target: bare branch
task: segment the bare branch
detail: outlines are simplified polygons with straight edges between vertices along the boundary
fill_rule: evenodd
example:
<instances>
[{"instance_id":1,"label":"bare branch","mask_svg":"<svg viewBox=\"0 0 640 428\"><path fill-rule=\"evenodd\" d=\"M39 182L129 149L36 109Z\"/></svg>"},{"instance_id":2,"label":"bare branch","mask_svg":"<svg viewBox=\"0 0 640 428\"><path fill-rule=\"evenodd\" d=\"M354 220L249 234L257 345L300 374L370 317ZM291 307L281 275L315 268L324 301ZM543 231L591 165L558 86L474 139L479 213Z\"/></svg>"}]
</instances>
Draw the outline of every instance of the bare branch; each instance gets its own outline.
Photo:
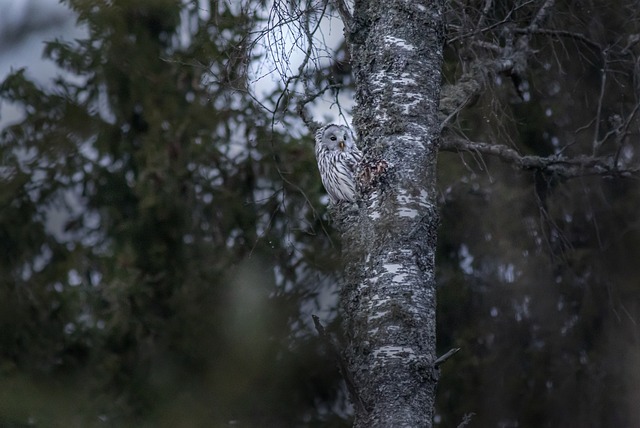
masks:
<instances>
[{"instance_id":1,"label":"bare branch","mask_svg":"<svg viewBox=\"0 0 640 428\"><path fill-rule=\"evenodd\" d=\"M305 87L305 96L299 99L297 103L297 112L311 133L313 135L322 125L321 123L312 119L306 109L306 105L312 102L316 99L323 95L327 91L333 89L339 89L342 85L327 85L322 89L315 93L311 93L307 87Z\"/></svg>"},{"instance_id":2,"label":"bare branch","mask_svg":"<svg viewBox=\"0 0 640 428\"><path fill-rule=\"evenodd\" d=\"M486 86L486 82L489 74L495 74L508 72L515 66L514 61L507 59L499 59L490 61L476 61L471 65L470 70L462 75L454 85L443 85L441 92L441 97L439 107L440 111L441 131L445 129L456 115L466 107L474 104Z\"/></svg>"},{"instance_id":3,"label":"bare branch","mask_svg":"<svg viewBox=\"0 0 640 428\"><path fill-rule=\"evenodd\" d=\"M592 148L590 156L585 155L570 159L561 153L549 157L523 156L508 145L476 142L452 135L443 138L441 150L465 151L492 155L525 169L534 169L568 178L592 174L623 176L634 176L639 170L620 165L619 160L629 128L640 107L637 102L630 114L624 119L614 115L609 118L610 127L603 131L605 114L604 104L607 91L609 73L615 71L609 68L611 55L618 54L627 55L632 54L629 50L612 52L610 47L604 47L585 35L572 31L541 28L551 15L556 0L544 0L527 25L516 27L512 19L516 7L510 10L502 20L490 24L487 15L493 6L492 0L484 0L482 9L478 11L476 30L450 39L449 42L471 37L466 44L486 51L472 59L466 66L463 73L454 85L445 85L441 93L440 108L441 132L451 127L456 116L473 104L489 86L493 76L502 74L512 80L516 90L521 96L519 82L524 81L530 58L538 52L530 46L532 35L541 35L572 39L593 50L603 59L599 95L595 117L584 129L593 127ZM614 136L618 145L614 155L599 156L599 148ZM493 29L502 26L500 38L479 39L483 33L494 34ZM625 46L633 46L635 38L631 38ZM458 28L465 29L464 23ZM525 1L520 7L530 3Z\"/></svg>"},{"instance_id":4,"label":"bare branch","mask_svg":"<svg viewBox=\"0 0 640 428\"><path fill-rule=\"evenodd\" d=\"M602 107L605 94L606 83L607 79L607 66L606 61L601 71L601 81L600 90L595 121L595 128L594 132L592 148L594 157L596 155L598 150L604 141L607 137L605 136L601 141L599 138L601 117L602 111Z\"/></svg>"},{"instance_id":5,"label":"bare branch","mask_svg":"<svg viewBox=\"0 0 640 428\"><path fill-rule=\"evenodd\" d=\"M345 30L345 35L350 34L352 29L351 27L352 17L346 4L344 0L332 0L342 20Z\"/></svg>"},{"instance_id":6,"label":"bare branch","mask_svg":"<svg viewBox=\"0 0 640 428\"><path fill-rule=\"evenodd\" d=\"M530 26L526 28L518 28L513 30L515 34L536 34L547 35L557 37L568 38L576 40L581 42L599 51L604 51L603 47L598 43L582 34L570 31L562 30L556 30L540 28L533 28Z\"/></svg>"},{"instance_id":7,"label":"bare branch","mask_svg":"<svg viewBox=\"0 0 640 428\"><path fill-rule=\"evenodd\" d=\"M471 412L473 413L464 414L463 419L459 425L458 424L457 428L463 428L470 424L472 420L473 416L475 416L475 413Z\"/></svg>"},{"instance_id":8,"label":"bare branch","mask_svg":"<svg viewBox=\"0 0 640 428\"><path fill-rule=\"evenodd\" d=\"M435 360L434 365L436 367L438 367L450 358L455 354L460 351L460 348L452 348L444 354Z\"/></svg>"},{"instance_id":9,"label":"bare branch","mask_svg":"<svg viewBox=\"0 0 640 428\"><path fill-rule=\"evenodd\" d=\"M512 148L505 145L470 141L454 135L449 135L442 139L440 149L445 151L462 152L469 152L497 157L503 161L525 170L538 170L545 173L565 178L572 178L592 175L624 177L640 177L640 168L618 168L614 157L600 157L580 155L569 158L560 155L547 157L522 155Z\"/></svg>"},{"instance_id":10,"label":"bare branch","mask_svg":"<svg viewBox=\"0 0 640 428\"><path fill-rule=\"evenodd\" d=\"M534 18L531 22L528 28L531 30L537 29L545 20L547 16L549 11L553 6L555 4L555 0L546 0L544 4L543 4Z\"/></svg>"},{"instance_id":11,"label":"bare branch","mask_svg":"<svg viewBox=\"0 0 640 428\"><path fill-rule=\"evenodd\" d=\"M294 19L304 41L300 47L304 54L295 74L285 77L283 73L284 87L275 104L274 112L278 111L284 100L288 106L289 101L297 99L296 106L296 111L312 134L322 125L310 116L306 108L307 104L311 103L330 89L336 89L340 85L328 85L314 93L310 88L308 68L312 62L317 61L316 44L314 38L319 30L322 20L326 13L329 2L325 2L321 9L314 9L308 1L306 9L301 9L292 2L291 11L286 12L274 11L271 15L278 13L285 16L277 24L282 25L288 19ZM301 82L303 91L295 90ZM286 18L288 13L292 14L290 18ZM271 120L275 122L275 114Z\"/></svg>"},{"instance_id":12,"label":"bare branch","mask_svg":"<svg viewBox=\"0 0 640 428\"><path fill-rule=\"evenodd\" d=\"M485 33L490 31L494 29L505 25L510 22L512 15L520 9L534 2L536 0L530 0L515 7L508 12L505 18L500 21L483 28L479 30L475 30L450 39L446 39L446 44L451 44L456 41L476 36L480 33Z\"/></svg>"},{"instance_id":13,"label":"bare branch","mask_svg":"<svg viewBox=\"0 0 640 428\"><path fill-rule=\"evenodd\" d=\"M627 117L624 122L620 124L614 129L618 146L616 153L614 157L614 164L617 165L624 146L624 142L629 133L629 127L635 118L637 114L640 109L640 102L636 102L633 110Z\"/></svg>"},{"instance_id":14,"label":"bare branch","mask_svg":"<svg viewBox=\"0 0 640 428\"><path fill-rule=\"evenodd\" d=\"M485 0L485 4L482 11L481 15L476 26L479 30L481 28L488 13L493 4L493 0Z\"/></svg>"}]
</instances>

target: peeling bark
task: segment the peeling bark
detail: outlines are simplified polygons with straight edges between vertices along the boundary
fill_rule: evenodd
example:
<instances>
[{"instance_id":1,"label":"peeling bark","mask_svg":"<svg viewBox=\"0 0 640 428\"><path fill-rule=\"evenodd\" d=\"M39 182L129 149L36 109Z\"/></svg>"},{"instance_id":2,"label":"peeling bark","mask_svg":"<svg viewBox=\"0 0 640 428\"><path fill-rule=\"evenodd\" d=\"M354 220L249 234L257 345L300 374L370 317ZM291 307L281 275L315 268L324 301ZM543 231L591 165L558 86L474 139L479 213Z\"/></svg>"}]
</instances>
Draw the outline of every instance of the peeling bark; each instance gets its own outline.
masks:
<instances>
[{"instance_id":1,"label":"peeling bark","mask_svg":"<svg viewBox=\"0 0 640 428\"><path fill-rule=\"evenodd\" d=\"M356 83L356 108L354 112L354 125L359 132L361 145L365 154L364 162L382 159L390 165L385 176L360 202L357 210L351 210L336 220L343 233L343 253L347 263L341 303L346 341L345 357L358 397L365 406L356 408L355 427L431 427L437 377L435 366L436 316L434 261L438 220L435 190L436 159L440 129L437 106L440 98L443 35L443 1L373 0L356 0L351 22L346 25Z\"/></svg>"}]
</instances>

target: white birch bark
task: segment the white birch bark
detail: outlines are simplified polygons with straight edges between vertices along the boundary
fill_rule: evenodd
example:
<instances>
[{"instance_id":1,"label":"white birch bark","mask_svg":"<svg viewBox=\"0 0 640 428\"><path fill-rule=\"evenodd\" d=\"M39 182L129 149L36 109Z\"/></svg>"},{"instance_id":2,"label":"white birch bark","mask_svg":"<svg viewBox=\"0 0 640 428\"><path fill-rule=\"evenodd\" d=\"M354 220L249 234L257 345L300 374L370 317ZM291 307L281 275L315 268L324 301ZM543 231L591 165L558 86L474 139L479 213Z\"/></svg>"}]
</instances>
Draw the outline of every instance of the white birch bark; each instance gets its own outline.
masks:
<instances>
[{"instance_id":1,"label":"white birch bark","mask_svg":"<svg viewBox=\"0 0 640 428\"><path fill-rule=\"evenodd\" d=\"M366 159L384 159L391 165L383 181L367 194L358 209L339 221L343 236L343 253L347 263L341 305L346 340L345 357L360 406L356 405L355 427L428 427L432 425L433 407L437 377L435 368L436 314L434 260L438 219L436 210L435 175L439 133L438 102L440 95L443 34L443 0L356 0L351 22L346 25L356 83L357 106L354 112L354 124L359 132Z\"/></svg>"}]
</instances>

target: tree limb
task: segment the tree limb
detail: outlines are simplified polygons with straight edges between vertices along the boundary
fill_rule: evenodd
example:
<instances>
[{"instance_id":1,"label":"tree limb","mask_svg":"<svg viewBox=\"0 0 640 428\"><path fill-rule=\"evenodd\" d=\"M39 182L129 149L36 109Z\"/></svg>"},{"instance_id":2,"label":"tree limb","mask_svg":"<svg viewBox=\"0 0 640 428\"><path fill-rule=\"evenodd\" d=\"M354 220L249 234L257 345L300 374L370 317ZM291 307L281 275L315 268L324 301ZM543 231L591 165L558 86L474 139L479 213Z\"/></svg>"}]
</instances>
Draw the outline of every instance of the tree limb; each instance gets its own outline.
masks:
<instances>
[{"instance_id":1,"label":"tree limb","mask_svg":"<svg viewBox=\"0 0 640 428\"><path fill-rule=\"evenodd\" d=\"M547 35L555 37L559 37L573 39L591 47L601 52L605 49L598 43L582 34L570 31L564 30L556 30L540 28L534 28L528 27L526 28L518 28L513 30L515 34L534 34Z\"/></svg>"},{"instance_id":2,"label":"tree limb","mask_svg":"<svg viewBox=\"0 0 640 428\"><path fill-rule=\"evenodd\" d=\"M528 28L534 30L538 28L545 20L547 16L549 11L553 6L555 4L555 0L546 0L545 2L538 11L538 12L530 24Z\"/></svg>"},{"instance_id":3,"label":"tree limb","mask_svg":"<svg viewBox=\"0 0 640 428\"><path fill-rule=\"evenodd\" d=\"M305 106L324 94L327 90L334 89L338 89L341 85L328 85L315 93L311 93L306 82L306 76L304 81L305 91L305 96L298 99L297 104L296 111L310 131L312 136L323 125L319 122L314 120L309 114Z\"/></svg>"},{"instance_id":4,"label":"tree limb","mask_svg":"<svg viewBox=\"0 0 640 428\"><path fill-rule=\"evenodd\" d=\"M563 157L559 155L546 157L527 155L522 155L512 148L505 145L471 141L454 135L447 135L441 142L440 149L445 151L460 152L469 152L484 155L494 156L521 169L530 170L538 170L545 173L565 178L573 178L591 175L625 177L637 177L640 173L640 168L620 168L613 157L580 155L569 158Z\"/></svg>"},{"instance_id":5,"label":"tree limb","mask_svg":"<svg viewBox=\"0 0 640 428\"><path fill-rule=\"evenodd\" d=\"M434 365L436 367L438 367L450 358L459 351L460 351L460 348L452 348L444 354L435 360Z\"/></svg>"},{"instance_id":6,"label":"tree limb","mask_svg":"<svg viewBox=\"0 0 640 428\"><path fill-rule=\"evenodd\" d=\"M351 25L352 17L346 4L343 0L332 0L332 1L338 12L343 22L345 29L345 34L351 33Z\"/></svg>"}]
</instances>

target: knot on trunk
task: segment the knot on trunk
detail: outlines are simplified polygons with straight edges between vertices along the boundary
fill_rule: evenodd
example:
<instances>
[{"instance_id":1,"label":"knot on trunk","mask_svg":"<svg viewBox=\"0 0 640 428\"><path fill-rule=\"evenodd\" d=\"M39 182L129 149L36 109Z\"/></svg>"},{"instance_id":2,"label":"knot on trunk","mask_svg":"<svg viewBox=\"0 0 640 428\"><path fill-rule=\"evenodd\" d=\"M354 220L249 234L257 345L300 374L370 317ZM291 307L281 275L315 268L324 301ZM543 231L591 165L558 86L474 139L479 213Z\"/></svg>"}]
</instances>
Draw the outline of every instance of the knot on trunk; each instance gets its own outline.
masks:
<instances>
[{"instance_id":1,"label":"knot on trunk","mask_svg":"<svg viewBox=\"0 0 640 428\"><path fill-rule=\"evenodd\" d=\"M365 195L371 191L376 185L384 180L387 172L392 165L383 159L364 160L359 166L356 177L356 184L359 192L363 195Z\"/></svg>"}]
</instances>

